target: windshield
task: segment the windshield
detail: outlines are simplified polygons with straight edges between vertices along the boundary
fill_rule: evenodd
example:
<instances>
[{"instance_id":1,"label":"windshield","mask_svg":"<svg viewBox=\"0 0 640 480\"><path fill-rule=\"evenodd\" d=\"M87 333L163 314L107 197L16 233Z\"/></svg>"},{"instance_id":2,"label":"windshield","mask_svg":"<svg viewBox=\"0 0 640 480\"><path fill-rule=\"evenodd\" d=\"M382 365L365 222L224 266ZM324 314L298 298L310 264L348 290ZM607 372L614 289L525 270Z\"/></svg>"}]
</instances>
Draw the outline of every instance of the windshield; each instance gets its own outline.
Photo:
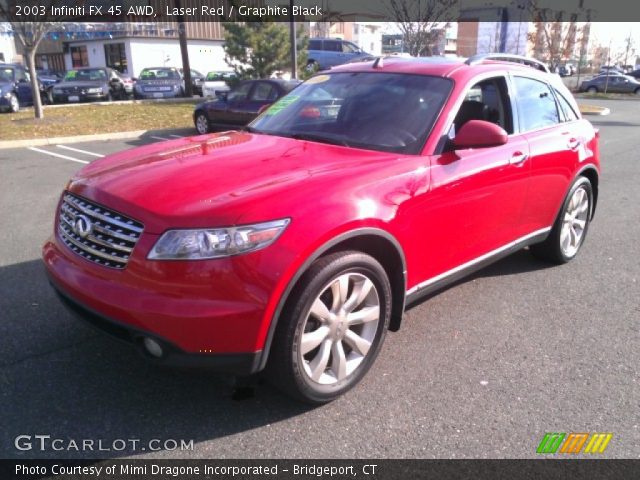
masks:
<instances>
[{"instance_id":1,"label":"windshield","mask_svg":"<svg viewBox=\"0 0 640 480\"><path fill-rule=\"evenodd\" d=\"M140 74L140 80L153 80L155 79L162 80L170 79L179 80L180 76L175 70L167 68L147 68L142 70Z\"/></svg>"},{"instance_id":2,"label":"windshield","mask_svg":"<svg viewBox=\"0 0 640 480\"><path fill-rule=\"evenodd\" d=\"M207 82L208 81L225 81L231 79L233 75L231 72L209 72L206 77Z\"/></svg>"},{"instance_id":3,"label":"windshield","mask_svg":"<svg viewBox=\"0 0 640 480\"><path fill-rule=\"evenodd\" d=\"M14 80L14 73L13 69L9 68L0 68L0 81L3 82L13 82Z\"/></svg>"},{"instance_id":4,"label":"windshield","mask_svg":"<svg viewBox=\"0 0 640 480\"><path fill-rule=\"evenodd\" d=\"M66 73L64 79L66 81L100 81L108 79L106 73L103 69L87 69L85 70L71 70Z\"/></svg>"},{"instance_id":5,"label":"windshield","mask_svg":"<svg viewBox=\"0 0 640 480\"><path fill-rule=\"evenodd\" d=\"M451 80L432 76L391 73L356 72L346 73L321 74L311 78L274 104L249 125L252 132L269 134L362 148L412 154L419 153L452 87Z\"/></svg>"}]
</instances>

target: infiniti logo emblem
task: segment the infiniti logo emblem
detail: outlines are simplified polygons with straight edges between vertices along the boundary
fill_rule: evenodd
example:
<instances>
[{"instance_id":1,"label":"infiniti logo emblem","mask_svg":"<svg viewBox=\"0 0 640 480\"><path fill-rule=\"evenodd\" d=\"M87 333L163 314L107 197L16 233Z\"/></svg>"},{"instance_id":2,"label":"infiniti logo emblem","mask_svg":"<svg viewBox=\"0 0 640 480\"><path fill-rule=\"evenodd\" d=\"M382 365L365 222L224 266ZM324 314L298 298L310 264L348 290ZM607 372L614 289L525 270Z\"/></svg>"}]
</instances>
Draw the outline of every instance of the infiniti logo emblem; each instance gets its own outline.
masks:
<instances>
[{"instance_id":1,"label":"infiniti logo emblem","mask_svg":"<svg viewBox=\"0 0 640 480\"><path fill-rule=\"evenodd\" d=\"M91 221L87 216L83 215L77 215L76 219L73 225L73 231L82 238L86 238L92 231L92 225Z\"/></svg>"}]
</instances>

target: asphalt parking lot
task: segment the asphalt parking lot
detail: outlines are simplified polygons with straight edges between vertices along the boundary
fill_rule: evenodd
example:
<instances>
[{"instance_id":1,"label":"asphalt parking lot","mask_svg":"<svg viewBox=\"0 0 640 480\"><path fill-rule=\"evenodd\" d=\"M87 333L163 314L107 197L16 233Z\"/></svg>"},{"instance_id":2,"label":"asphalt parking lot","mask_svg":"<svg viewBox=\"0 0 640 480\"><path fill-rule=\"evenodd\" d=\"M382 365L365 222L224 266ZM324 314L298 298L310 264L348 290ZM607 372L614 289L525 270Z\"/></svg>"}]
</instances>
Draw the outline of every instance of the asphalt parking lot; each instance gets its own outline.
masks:
<instances>
[{"instance_id":1,"label":"asphalt parking lot","mask_svg":"<svg viewBox=\"0 0 640 480\"><path fill-rule=\"evenodd\" d=\"M0 458L82 457L245 458L532 458L545 432L613 432L605 457L639 458L640 356L640 189L638 183L640 168L640 101L590 100L613 111L608 117L588 117L601 131L602 177L598 210L582 252L574 262L559 268L534 259L524 250L435 295L408 311L401 331L390 334L374 367L355 390L329 405L314 409L294 402L258 380L254 388L235 389L233 378L201 372L162 369L146 363L136 352L90 329L66 312L47 283L40 260L40 247L53 228L55 204L68 178L87 161L160 138L0 150L0 219L3 227L0 255L0 406L1 413ZM19 435L45 435L68 440L103 439L108 446L116 439L194 439L194 450L64 452L15 449L13 440Z\"/></svg>"}]
</instances>

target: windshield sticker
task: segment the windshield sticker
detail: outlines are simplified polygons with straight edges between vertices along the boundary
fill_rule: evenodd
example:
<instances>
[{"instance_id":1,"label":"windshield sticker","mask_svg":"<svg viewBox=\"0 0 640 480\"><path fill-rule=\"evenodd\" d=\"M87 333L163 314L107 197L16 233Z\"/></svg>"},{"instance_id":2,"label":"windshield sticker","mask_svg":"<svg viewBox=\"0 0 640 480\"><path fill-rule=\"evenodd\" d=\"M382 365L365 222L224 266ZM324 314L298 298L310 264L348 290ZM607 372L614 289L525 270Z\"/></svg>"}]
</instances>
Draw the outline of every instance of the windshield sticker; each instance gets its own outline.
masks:
<instances>
[{"instance_id":1,"label":"windshield sticker","mask_svg":"<svg viewBox=\"0 0 640 480\"><path fill-rule=\"evenodd\" d=\"M323 83L329 80L331 76L327 75L318 75L311 78L304 83L309 84L316 84Z\"/></svg>"},{"instance_id":2,"label":"windshield sticker","mask_svg":"<svg viewBox=\"0 0 640 480\"><path fill-rule=\"evenodd\" d=\"M297 101L300 97L296 95L288 95L275 103L264 112L267 115L275 115L277 114L293 103Z\"/></svg>"}]
</instances>

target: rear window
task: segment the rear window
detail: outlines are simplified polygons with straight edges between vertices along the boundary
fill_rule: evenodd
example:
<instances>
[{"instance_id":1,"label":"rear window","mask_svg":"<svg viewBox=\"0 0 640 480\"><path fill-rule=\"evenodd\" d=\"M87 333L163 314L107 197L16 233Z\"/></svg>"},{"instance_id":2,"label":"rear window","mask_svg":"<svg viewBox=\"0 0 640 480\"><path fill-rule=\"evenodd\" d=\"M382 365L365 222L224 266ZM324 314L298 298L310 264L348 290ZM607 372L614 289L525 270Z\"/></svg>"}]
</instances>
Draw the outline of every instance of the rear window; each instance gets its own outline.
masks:
<instances>
[{"instance_id":1,"label":"rear window","mask_svg":"<svg viewBox=\"0 0 640 480\"><path fill-rule=\"evenodd\" d=\"M392 73L353 72L316 75L274 104L251 124L251 129L257 132L367 149L415 154L420 152L452 88L452 83L448 78Z\"/></svg>"},{"instance_id":2,"label":"rear window","mask_svg":"<svg viewBox=\"0 0 640 480\"><path fill-rule=\"evenodd\" d=\"M166 68L161 68L157 69L143 69L140 75L140 79L144 80L161 79L180 79L180 76L175 70Z\"/></svg>"}]
</instances>

